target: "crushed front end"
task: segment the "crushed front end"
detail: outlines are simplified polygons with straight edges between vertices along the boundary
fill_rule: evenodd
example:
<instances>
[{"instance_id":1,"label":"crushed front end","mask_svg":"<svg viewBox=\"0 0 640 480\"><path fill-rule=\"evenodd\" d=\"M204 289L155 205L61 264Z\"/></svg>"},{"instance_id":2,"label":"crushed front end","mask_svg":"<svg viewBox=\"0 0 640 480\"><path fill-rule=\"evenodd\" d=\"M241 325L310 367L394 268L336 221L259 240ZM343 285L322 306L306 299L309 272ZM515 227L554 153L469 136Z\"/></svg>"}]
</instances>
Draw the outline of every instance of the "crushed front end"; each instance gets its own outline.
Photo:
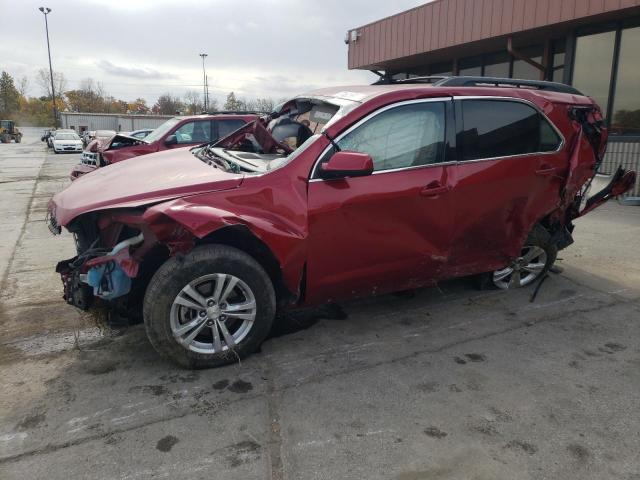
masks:
<instances>
[{"instance_id":1,"label":"crushed front end","mask_svg":"<svg viewBox=\"0 0 640 480\"><path fill-rule=\"evenodd\" d=\"M60 274L63 285L63 297L66 302L83 310L89 309L96 301L106 301L119 309L130 310L140 299L137 290L142 290L140 283L146 278L141 267L147 255L157 244L157 240L153 232L147 228L142 219L143 210L117 211L87 213L80 216L67 225L67 229L73 234L78 255L57 263L56 272ZM50 211L48 218L49 229L54 233L60 233L61 229L56 220L55 215ZM167 258L161 253L160 258Z\"/></svg>"}]
</instances>

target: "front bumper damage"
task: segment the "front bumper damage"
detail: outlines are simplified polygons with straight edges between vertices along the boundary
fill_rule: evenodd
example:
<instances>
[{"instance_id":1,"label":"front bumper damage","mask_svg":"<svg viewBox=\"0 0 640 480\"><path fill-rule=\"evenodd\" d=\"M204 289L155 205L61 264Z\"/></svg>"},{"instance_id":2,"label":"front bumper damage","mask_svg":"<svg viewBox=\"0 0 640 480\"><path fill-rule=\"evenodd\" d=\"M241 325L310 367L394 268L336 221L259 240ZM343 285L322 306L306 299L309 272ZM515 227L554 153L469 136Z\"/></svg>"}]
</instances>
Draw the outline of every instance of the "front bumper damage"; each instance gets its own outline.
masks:
<instances>
[{"instance_id":1,"label":"front bumper damage","mask_svg":"<svg viewBox=\"0 0 640 480\"><path fill-rule=\"evenodd\" d=\"M56 272L60 274L64 289L63 297L66 302L83 310L89 309L94 298L99 298L103 300L113 300L128 294L131 290L133 278L137 276L140 263L131 256L130 247L143 243L145 236L141 233L136 236L120 242L107 254L87 259L81 254L70 259L59 262L56 267Z\"/></svg>"}]
</instances>

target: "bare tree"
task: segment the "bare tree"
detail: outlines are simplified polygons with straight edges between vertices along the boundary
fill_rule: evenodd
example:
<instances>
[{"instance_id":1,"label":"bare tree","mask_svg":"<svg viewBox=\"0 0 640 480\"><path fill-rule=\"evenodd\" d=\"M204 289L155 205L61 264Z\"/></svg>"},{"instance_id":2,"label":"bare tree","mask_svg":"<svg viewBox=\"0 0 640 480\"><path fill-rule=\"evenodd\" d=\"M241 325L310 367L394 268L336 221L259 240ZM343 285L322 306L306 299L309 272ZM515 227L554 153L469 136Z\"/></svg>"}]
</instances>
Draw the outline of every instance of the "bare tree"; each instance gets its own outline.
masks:
<instances>
[{"instance_id":1,"label":"bare tree","mask_svg":"<svg viewBox=\"0 0 640 480\"><path fill-rule=\"evenodd\" d=\"M36 77L36 81L39 86L46 97L51 98L52 95L51 90L51 78L50 71L44 68L39 70ZM57 96L62 94L67 88L67 82L63 74L59 72L54 72L53 75L55 91Z\"/></svg>"},{"instance_id":2,"label":"bare tree","mask_svg":"<svg viewBox=\"0 0 640 480\"><path fill-rule=\"evenodd\" d=\"M188 90L184 96L185 105L187 113L192 114L197 114L203 110L203 104L200 100L200 95L197 91L193 90Z\"/></svg>"},{"instance_id":3,"label":"bare tree","mask_svg":"<svg viewBox=\"0 0 640 480\"><path fill-rule=\"evenodd\" d=\"M27 77L23 76L18 80L17 84L17 88L20 94L25 98L29 89L29 81Z\"/></svg>"}]
</instances>

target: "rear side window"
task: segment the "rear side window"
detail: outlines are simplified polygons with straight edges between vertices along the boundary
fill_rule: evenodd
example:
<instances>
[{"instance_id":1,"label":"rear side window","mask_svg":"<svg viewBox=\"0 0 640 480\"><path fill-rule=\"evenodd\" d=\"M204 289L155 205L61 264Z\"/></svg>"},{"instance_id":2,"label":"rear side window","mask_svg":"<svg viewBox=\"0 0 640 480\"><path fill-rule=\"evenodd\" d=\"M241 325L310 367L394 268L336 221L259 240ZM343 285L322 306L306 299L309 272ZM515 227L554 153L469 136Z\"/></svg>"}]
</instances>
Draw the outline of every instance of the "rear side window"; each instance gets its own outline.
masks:
<instances>
[{"instance_id":1,"label":"rear side window","mask_svg":"<svg viewBox=\"0 0 640 480\"><path fill-rule=\"evenodd\" d=\"M445 123L445 104L441 102L424 102L399 106L385 111L373 117L346 135L337 142L341 150L367 153L372 157L375 171L379 171L425 165L442 162L444 155Z\"/></svg>"},{"instance_id":2,"label":"rear side window","mask_svg":"<svg viewBox=\"0 0 640 480\"><path fill-rule=\"evenodd\" d=\"M536 110L530 106L520 102L496 100L463 100L462 109L463 130L461 135L462 155L462 160L470 160L521 155L533 153L553 151L559 147L561 140L557 133L543 116Z\"/></svg>"},{"instance_id":3,"label":"rear side window","mask_svg":"<svg viewBox=\"0 0 640 480\"><path fill-rule=\"evenodd\" d=\"M236 119L231 119L227 120L219 120L215 122L217 125L217 135L218 133L217 139L221 139L227 136L227 135L243 126L246 123L242 120Z\"/></svg>"}]
</instances>

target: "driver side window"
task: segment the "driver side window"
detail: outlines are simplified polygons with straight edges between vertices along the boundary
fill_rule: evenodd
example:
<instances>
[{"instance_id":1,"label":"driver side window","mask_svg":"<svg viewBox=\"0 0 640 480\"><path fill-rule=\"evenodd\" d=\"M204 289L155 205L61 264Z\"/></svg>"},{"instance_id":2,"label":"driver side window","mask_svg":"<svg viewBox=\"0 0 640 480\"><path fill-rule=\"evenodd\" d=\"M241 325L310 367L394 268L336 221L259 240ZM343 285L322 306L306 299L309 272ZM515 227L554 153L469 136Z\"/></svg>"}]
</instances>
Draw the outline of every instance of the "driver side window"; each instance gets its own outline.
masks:
<instances>
[{"instance_id":1,"label":"driver side window","mask_svg":"<svg viewBox=\"0 0 640 480\"><path fill-rule=\"evenodd\" d=\"M343 137L337 143L341 150L367 153L372 157L374 165L374 171L380 171L432 164L444 161L445 125L445 102L422 102L395 107L378 114Z\"/></svg>"}]
</instances>

